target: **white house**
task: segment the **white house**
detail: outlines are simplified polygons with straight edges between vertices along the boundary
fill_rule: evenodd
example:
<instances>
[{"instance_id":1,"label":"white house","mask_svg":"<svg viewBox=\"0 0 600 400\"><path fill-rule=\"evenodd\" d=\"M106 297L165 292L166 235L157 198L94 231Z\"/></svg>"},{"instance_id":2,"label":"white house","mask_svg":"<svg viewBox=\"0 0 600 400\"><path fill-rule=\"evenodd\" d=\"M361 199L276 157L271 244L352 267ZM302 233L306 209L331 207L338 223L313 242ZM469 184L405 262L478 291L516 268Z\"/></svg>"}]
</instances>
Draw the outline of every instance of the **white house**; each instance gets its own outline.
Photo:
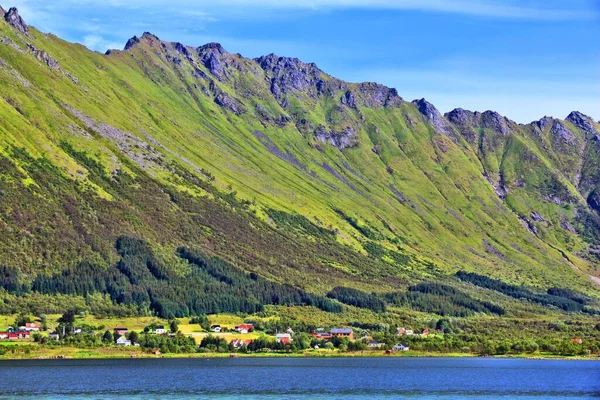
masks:
<instances>
[{"instance_id":1,"label":"white house","mask_svg":"<svg viewBox=\"0 0 600 400\"><path fill-rule=\"evenodd\" d=\"M221 326L219 325L212 325L210 328L211 331L217 333L221 332Z\"/></svg>"},{"instance_id":2,"label":"white house","mask_svg":"<svg viewBox=\"0 0 600 400\"><path fill-rule=\"evenodd\" d=\"M407 351L409 350L409 346L405 344L401 343L397 343L393 348L394 351Z\"/></svg>"},{"instance_id":3,"label":"white house","mask_svg":"<svg viewBox=\"0 0 600 400\"><path fill-rule=\"evenodd\" d=\"M287 333L280 333L276 334L276 342L279 343L286 344L292 341L291 335Z\"/></svg>"},{"instance_id":4,"label":"white house","mask_svg":"<svg viewBox=\"0 0 600 400\"><path fill-rule=\"evenodd\" d=\"M166 332L168 331L164 328L157 328L154 330L154 334L160 335L168 333Z\"/></svg>"},{"instance_id":5,"label":"white house","mask_svg":"<svg viewBox=\"0 0 600 400\"><path fill-rule=\"evenodd\" d=\"M369 348L376 348L378 349L384 346L386 344L377 341L373 341L367 344L368 349Z\"/></svg>"},{"instance_id":6,"label":"white house","mask_svg":"<svg viewBox=\"0 0 600 400\"><path fill-rule=\"evenodd\" d=\"M123 336L122 336L117 339L116 344L118 346L131 346L131 341L127 339Z\"/></svg>"},{"instance_id":7,"label":"white house","mask_svg":"<svg viewBox=\"0 0 600 400\"><path fill-rule=\"evenodd\" d=\"M405 335L410 336L414 335L414 330L410 330L408 328L405 332Z\"/></svg>"},{"instance_id":8,"label":"white house","mask_svg":"<svg viewBox=\"0 0 600 400\"><path fill-rule=\"evenodd\" d=\"M39 324L35 323L26 323L25 326L23 326L19 327L19 330L24 331L32 332L36 332L40 331L40 327Z\"/></svg>"}]
</instances>

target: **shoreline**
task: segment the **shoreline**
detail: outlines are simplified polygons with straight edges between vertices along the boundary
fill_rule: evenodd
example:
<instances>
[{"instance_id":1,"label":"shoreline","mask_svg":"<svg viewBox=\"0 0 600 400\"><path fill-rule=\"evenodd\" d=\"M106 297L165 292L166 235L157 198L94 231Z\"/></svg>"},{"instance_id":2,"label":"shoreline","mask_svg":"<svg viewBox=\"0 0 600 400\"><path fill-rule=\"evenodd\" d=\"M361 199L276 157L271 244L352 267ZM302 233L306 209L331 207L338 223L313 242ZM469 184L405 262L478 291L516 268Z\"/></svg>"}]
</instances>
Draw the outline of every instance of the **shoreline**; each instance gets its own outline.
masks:
<instances>
[{"instance_id":1,"label":"shoreline","mask_svg":"<svg viewBox=\"0 0 600 400\"><path fill-rule=\"evenodd\" d=\"M583 361L600 361L600 356L562 356L547 354L520 354L485 356L469 353L432 353L424 352L394 353L390 354L374 352L324 353L205 353L171 353L156 355L149 353L139 352L135 353L118 351L102 353L98 353L92 349L64 348L60 354L41 354L37 353L22 354L16 357L7 354L0 356L0 363L4 361L47 360L94 360L117 359L197 359L230 358L322 358L469 358L492 359L509 359Z\"/></svg>"}]
</instances>

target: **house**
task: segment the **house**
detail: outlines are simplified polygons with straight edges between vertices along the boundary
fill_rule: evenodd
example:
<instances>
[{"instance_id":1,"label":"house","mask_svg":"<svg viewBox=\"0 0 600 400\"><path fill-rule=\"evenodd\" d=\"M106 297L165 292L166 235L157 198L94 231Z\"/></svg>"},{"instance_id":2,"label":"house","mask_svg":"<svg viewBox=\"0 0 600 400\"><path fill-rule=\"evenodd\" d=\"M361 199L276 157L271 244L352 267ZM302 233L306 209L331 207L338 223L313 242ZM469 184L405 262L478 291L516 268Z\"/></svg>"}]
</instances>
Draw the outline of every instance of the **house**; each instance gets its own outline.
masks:
<instances>
[{"instance_id":1,"label":"house","mask_svg":"<svg viewBox=\"0 0 600 400\"><path fill-rule=\"evenodd\" d=\"M57 333L52 333L48 334L48 339L53 340L59 340L60 338L59 334Z\"/></svg>"},{"instance_id":2,"label":"house","mask_svg":"<svg viewBox=\"0 0 600 400\"><path fill-rule=\"evenodd\" d=\"M352 329L350 328L335 328L330 331L331 336L336 337L341 337L339 338L345 337L351 340L354 340L354 334Z\"/></svg>"},{"instance_id":3,"label":"house","mask_svg":"<svg viewBox=\"0 0 600 400\"><path fill-rule=\"evenodd\" d=\"M82 332L82 328L74 328L73 333L76 334L81 334Z\"/></svg>"},{"instance_id":4,"label":"house","mask_svg":"<svg viewBox=\"0 0 600 400\"><path fill-rule=\"evenodd\" d=\"M19 327L19 330L24 331L34 332L38 332L40 329L40 328L39 324L33 323L26 323L25 326Z\"/></svg>"},{"instance_id":5,"label":"house","mask_svg":"<svg viewBox=\"0 0 600 400\"><path fill-rule=\"evenodd\" d=\"M578 344L582 344L583 342L583 340L582 339L577 337L578 338L575 338L571 339L572 342Z\"/></svg>"},{"instance_id":6,"label":"house","mask_svg":"<svg viewBox=\"0 0 600 400\"><path fill-rule=\"evenodd\" d=\"M405 335L410 336L414 335L414 331L409 329L406 329L405 331Z\"/></svg>"},{"instance_id":7,"label":"house","mask_svg":"<svg viewBox=\"0 0 600 400\"><path fill-rule=\"evenodd\" d=\"M239 349L243 347L247 347L252 341L248 339L244 340L245 339L235 339L230 342L235 349Z\"/></svg>"},{"instance_id":8,"label":"house","mask_svg":"<svg viewBox=\"0 0 600 400\"><path fill-rule=\"evenodd\" d=\"M140 347L140 344L136 342L133 343L134 347Z\"/></svg>"},{"instance_id":9,"label":"house","mask_svg":"<svg viewBox=\"0 0 600 400\"><path fill-rule=\"evenodd\" d=\"M400 328L397 328L397 336L402 336L406 334L406 328L402 327L398 327Z\"/></svg>"},{"instance_id":10,"label":"house","mask_svg":"<svg viewBox=\"0 0 600 400\"><path fill-rule=\"evenodd\" d=\"M154 330L154 334L161 335L166 334L167 332L167 330L163 327L165 326L160 326L162 327L158 327Z\"/></svg>"},{"instance_id":11,"label":"house","mask_svg":"<svg viewBox=\"0 0 600 400\"><path fill-rule=\"evenodd\" d=\"M26 331L17 331L15 332L8 332L4 333L5 339L12 340L29 339L30 337L30 332Z\"/></svg>"},{"instance_id":12,"label":"house","mask_svg":"<svg viewBox=\"0 0 600 400\"><path fill-rule=\"evenodd\" d=\"M430 335L430 331L428 329L424 329L421 334L421 337L426 337Z\"/></svg>"},{"instance_id":13,"label":"house","mask_svg":"<svg viewBox=\"0 0 600 400\"><path fill-rule=\"evenodd\" d=\"M8 339L9 333L7 332L0 332L0 340Z\"/></svg>"},{"instance_id":14,"label":"house","mask_svg":"<svg viewBox=\"0 0 600 400\"><path fill-rule=\"evenodd\" d=\"M161 353L159 349L155 349L150 352L154 355L160 355Z\"/></svg>"},{"instance_id":15,"label":"house","mask_svg":"<svg viewBox=\"0 0 600 400\"><path fill-rule=\"evenodd\" d=\"M291 335L287 333L280 333L276 334L276 342L285 345L291 342L292 340Z\"/></svg>"},{"instance_id":16,"label":"house","mask_svg":"<svg viewBox=\"0 0 600 400\"><path fill-rule=\"evenodd\" d=\"M116 344L118 346L131 346L132 342L124 337L126 336L122 336L117 339Z\"/></svg>"},{"instance_id":17,"label":"house","mask_svg":"<svg viewBox=\"0 0 600 400\"><path fill-rule=\"evenodd\" d=\"M393 350L396 351L407 351L409 350L409 346L405 344L401 343L399 343L394 346L393 345Z\"/></svg>"},{"instance_id":18,"label":"house","mask_svg":"<svg viewBox=\"0 0 600 400\"><path fill-rule=\"evenodd\" d=\"M327 340L331 339L332 336L331 335L329 332L325 332L319 331L318 332L314 332L310 334L318 340Z\"/></svg>"},{"instance_id":19,"label":"house","mask_svg":"<svg viewBox=\"0 0 600 400\"><path fill-rule=\"evenodd\" d=\"M253 324L239 324L235 329L236 332L243 334L247 333L253 330L254 328Z\"/></svg>"},{"instance_id":20,"label":"house","mask_svg":"<svg viewBox=\"0 0 600 400\"><path fill-rule=\"evenodd\" d=\"M123 336L121 335L125 335L128 331L128 329L126 328L120 327L116 327L118 328L114 328L114 333Z\"/></svg>"},{"instance_id":21,"label":"house","mask_svg":"<svg viewBox=\"0 0 600 400\"><path fill-rule=\"evenodd\" d=\"M385 343L380 342L376 341L372 341L366 345L368 346L366 347L373 349L378 349L386 345L385 344Z\"/></svg>"},{"instance_id":22,"label":"house","mask_svg":"<svg viewBox=\"0 0 600 400\"><path fill-rule=\"evenodd\" d=\"M218 333L221 332L221 326L219 325L213 325L210 327L210 331Z\"/></svg>"}]
</instances>

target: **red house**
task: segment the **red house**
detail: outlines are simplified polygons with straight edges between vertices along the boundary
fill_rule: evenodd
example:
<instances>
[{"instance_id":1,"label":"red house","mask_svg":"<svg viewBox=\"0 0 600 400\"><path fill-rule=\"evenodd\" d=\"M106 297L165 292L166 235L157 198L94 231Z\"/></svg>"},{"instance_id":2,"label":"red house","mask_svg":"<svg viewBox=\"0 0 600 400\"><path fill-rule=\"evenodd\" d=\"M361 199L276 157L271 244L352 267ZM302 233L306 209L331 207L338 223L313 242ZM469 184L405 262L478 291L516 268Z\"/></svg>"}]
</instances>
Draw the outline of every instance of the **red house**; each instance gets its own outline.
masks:
<instances>
[{"instance_id":1,"label":"red house","mask_svg":"<svg viewBox=\"0 0 600 400\"><path fill-rule=\"evenodd\" d=\"M128 328L116 327L118 328L114 328L114 332L119 335L126 335L124 334L128 333Z\"/></svg>"},{"instance_id":2,"label":"red house","mask_svg":"<svg viewBox=\"0 0 600 400\"><path fill-rule=\"evenodd\" d=\"M24 331L18 331L16 332L9 332L7 333L8 337L6 337L10 340L30 339L30 332Z\"/></svg>"},{"instance_id":3,"label":"red house","mask_svg":"<svg viewBox=\"0 0 600 400\"><path fill-rule=\"evenodd\" d=\"M583 340L580 338L574 338L570 340L574 343L581 344L583 343Z\"/></svg>"},{"instance_id":4,"label":"red house","mask_svg":"<svg viewBox=\"0 0 600 400\"><path fill-rule=\"evenodd\" d=\"M253 324L239 324L235 329L236 332L244 334L250 332L254 328Z\"/></svg>"}]
</instances>

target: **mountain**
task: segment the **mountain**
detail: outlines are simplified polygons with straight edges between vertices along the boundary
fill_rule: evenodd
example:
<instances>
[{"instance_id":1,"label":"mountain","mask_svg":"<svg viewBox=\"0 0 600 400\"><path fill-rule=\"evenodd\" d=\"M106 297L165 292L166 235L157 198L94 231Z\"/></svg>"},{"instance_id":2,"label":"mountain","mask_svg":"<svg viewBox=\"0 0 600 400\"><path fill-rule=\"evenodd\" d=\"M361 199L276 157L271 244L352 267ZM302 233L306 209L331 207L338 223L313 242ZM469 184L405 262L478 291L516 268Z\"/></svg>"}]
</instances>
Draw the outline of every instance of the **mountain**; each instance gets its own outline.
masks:
<instances>
[{"instance_id":1,"label":"mountain","mask_svg":"<svg viewBox=\"0 0 600 400\"><path fill-rule=\"evenodd\" d=\"M546 117L523 126L493 111L474 112L458 108L444 115L424 99L407 102L394 89L375 83L350 83L328 75L314 64L272 54L253 59L230 53L216 42L196 47L162 41L150 32L130 39L123 49L101 54L30 27L12 7L0 23L0 264L4 270L4 299L42 293L49 302L58 294L78 296L109 292L111 302L161 310L172 306L178 315L190 313L194 305L173 306L186 290L211 291L224 282L252 293L285 293L295 300L265 300L261 302L320 305L323 310L334 306L324 296L337 286L378 293L398 291L420 282L440 282L471 290L454 276L460 270L541 292L558 287L598 298L600 247L600 124L575 110L564 119ZM205 268L196 276L194 265Z\"/></svg>"}]
</instances>

